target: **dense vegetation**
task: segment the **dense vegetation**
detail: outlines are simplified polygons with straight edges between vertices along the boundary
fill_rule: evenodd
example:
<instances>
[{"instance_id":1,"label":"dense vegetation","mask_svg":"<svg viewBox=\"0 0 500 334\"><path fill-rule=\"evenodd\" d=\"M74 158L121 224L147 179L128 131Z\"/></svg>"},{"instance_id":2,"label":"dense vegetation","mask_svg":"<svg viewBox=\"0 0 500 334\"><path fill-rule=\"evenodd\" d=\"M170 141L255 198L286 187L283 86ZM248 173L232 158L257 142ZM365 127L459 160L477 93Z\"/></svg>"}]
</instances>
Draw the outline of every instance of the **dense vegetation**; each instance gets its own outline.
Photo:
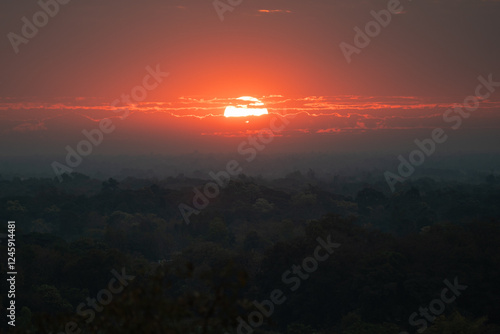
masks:
<instances>
[{"instance_id":1,"label":"dense vegetation","mask_svg":"<svg viewBox=\"0 0 500 334\"><path fill-rule=\"evenodd\" d=\"M190 225L184 222L178 208L179 203L192 203L193 186L202 186L205 181L180 177L161 180L132 179L99 181L80 174L66 177L63 183L48 179L0 180L0 217L16 221L17 317L15 332L24 333L149 333L209 333L324 334L328 333L357 334L414 332L439 333L500 333L500 327L500 236L500 182L492 175L480 184L445 183L427 179L409 182L392 195L381 185L355 181L321 180L298 172L272 181L242 176L235 179L199 215L192 215ZM117 272L133 276L106 305L97 305L92 312L78 312L78 306L100 296ZM436 309L435 299L442 300L445 281L465 286L437 317L417 315L418 326L409 322L409 317L420 308ZM317 255L318 244L323 258L307 271L306 259ZM0 243L2 273L6 271L6 244ZM323 244L330 239L337 244L330 254ZM3 279L0 283L3 292L7 290L7 282ZM2 312L7 307L2 293ZM303 267L300 272L293 269L296 265ZM281 301L270 306L269 300ZM3 332L8 327L3 320Z\"/></svg>"}]
</instances>

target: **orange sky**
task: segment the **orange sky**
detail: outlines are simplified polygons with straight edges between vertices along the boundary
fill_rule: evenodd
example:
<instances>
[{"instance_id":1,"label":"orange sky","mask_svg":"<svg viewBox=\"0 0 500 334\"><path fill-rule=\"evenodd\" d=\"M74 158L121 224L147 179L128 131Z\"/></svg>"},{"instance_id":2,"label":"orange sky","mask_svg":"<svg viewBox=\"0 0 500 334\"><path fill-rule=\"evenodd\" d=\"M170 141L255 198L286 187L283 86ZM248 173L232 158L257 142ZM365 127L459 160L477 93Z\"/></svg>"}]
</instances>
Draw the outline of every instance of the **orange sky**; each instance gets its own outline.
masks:
<instances>
[{"instance_id":1,"label":"orange sky","mask_svg":"<svg viewBox=\"0 0 500 334\"><path fill-rule=\"evenodd\" d=\"M290 123L273 145L276 150L395 150L410 146L416 136L424 136L432 128L450 126L443 123L442 113L474 92L478 76L491 74L500 81L500 45L498 41L500 1L483 1L425 0L401 2L404 8L379 35L348 64L339 46L341 42L353 43L354 27L362 27L373 18L370 12L387 8L387 0L340 0L336 1L264 0L244 1L220 19L211 1L193 0L98 1L90 0L61 5L57 14L15 53L8 38L2 38L0 70L0 154L64 154L64 147L81 141L82 130L94 128L104 117L116 119L116 129L96 151L100 154L142 153L147 152L233 151L238 140L266 126L270 116L248 120L222 118L225 107L240 96L252 96L261 99L271 114L285 114ZM461 135L447 145L457 150L494 148L499 123L498 92L482 105L461 127ZM124 120L119 120L109 104L145 82L146 67L157 68L170 74L148 92L145 100L130 107L130 115ZM31 18L40 8L36 2L4 2L0 4L0 29L6 37L10 33L22 33L23 17Z\"/></svg>"},{"instance_id":2,"label":"orange sky","mask_svg":"<svg viewBox=\"0 0 500 334\"><path fill-rule=\"evenodd\" d=\"M316 1L288 0L260 0L244 1L220 21L211 1L201 0L147 0L139 2L130 0L110 1L87 0L83 2L73 1L61 7L59 13L27 43L19 46L20 52L16 55L6 35L11 32L21 33L23 16L30 17L40 9L36 2L3 1L0 5L0 29L3 33L0 51L2 79L0 83L0 96L77 97L100 97L112 99L133 87L142 78L145 67L161 64L163 70L171 73L168 81L149 96L152 101L170 101L181 96L230 97L280 94L286 96L334 95L393 96L444 96L469 94L470 88L479 74L500 73L498 33L500 29L500 2L493 0L486 1L422 0L410 2L402 0L405 12L392 18L392 22L358 55L348 65L338 45L343 42L353 43L355 26L362 27L373 18L369 11L387 8L387 0L320 0Z\"/></svg>"}]
</instances>

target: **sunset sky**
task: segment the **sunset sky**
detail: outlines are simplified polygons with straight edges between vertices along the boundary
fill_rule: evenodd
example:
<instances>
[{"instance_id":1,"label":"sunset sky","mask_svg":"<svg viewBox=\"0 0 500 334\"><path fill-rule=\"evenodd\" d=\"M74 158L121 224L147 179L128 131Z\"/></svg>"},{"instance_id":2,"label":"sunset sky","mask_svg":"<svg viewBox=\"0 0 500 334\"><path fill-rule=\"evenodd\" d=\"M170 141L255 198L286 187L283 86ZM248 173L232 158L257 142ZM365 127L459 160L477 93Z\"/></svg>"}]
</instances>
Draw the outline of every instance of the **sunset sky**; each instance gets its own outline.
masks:
<instances>
[{"instance_id":1,"label":"sunset sky","mask_svg":"<svg viewBox=\"0 0 500 334\"><path fill-rule=\"evenodd\" d=\"M389 1L325 0L308 1L286 0L245 0L225 13L222 22L212 1L187 0L181 1L119 1L73 1L59 6L59 10L28 42L19 45L17 55L8 37L9 33L21 34L24 16L30 20L42 8L35 2L3 2L0 6L2 40L0 70L0 147L3 155L42 154L64 154L64 146L76 144L82 137L82 130L94 128L104 118L114 117L116 129L95 152L102 153L174 153L194 151L232 151L241 139L269 125L272 114L284 115L291 122L281 134L275 147L285 151L385 150L410 148L416 136L425 136L434 128L451 126L443 122L443 113L474 93L480 75L500 81L500 1L413 0L400 2L402 8L360 54L352 54L352 61L348 64L339 46L342 42L354 44L355 27L363 28L373 18L370 12L386 9ZM496 93L482 103L473 116L465 120L455 138L445 145L456 150L495 149L498 139L500 94ZM131 105L126 119L119 119L110 104L142 83L149 67L170 73L155 88L150 90L145 100ZM229 119L223 117L224 109L241 96L253 96L263 102L270 115L249 119Z\"/></svg>"}]
</instances>

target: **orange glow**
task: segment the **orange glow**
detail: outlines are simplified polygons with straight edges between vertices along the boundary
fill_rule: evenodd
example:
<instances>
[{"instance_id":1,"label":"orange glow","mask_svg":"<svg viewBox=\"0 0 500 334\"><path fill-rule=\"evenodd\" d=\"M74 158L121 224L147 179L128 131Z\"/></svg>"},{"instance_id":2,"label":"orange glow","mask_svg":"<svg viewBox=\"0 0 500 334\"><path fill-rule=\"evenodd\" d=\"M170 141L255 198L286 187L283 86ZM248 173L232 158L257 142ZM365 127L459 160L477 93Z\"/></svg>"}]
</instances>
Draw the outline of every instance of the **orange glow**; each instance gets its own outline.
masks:
<instances>
[{"instance_id":1,"label":"orange glow","mask_svg":"<svg viewBox=\"0 0 500 334\"><path fill-rule=\"evenodd\" d=\"M238 104L235 106L231 105L226 107L224 114L225 117L236 117L255 116L259 116L268 114L268 109L263 107L264 105L261 101L255 98L248 96L238 97L237 99Z\"/></svg>"}]
</instances>

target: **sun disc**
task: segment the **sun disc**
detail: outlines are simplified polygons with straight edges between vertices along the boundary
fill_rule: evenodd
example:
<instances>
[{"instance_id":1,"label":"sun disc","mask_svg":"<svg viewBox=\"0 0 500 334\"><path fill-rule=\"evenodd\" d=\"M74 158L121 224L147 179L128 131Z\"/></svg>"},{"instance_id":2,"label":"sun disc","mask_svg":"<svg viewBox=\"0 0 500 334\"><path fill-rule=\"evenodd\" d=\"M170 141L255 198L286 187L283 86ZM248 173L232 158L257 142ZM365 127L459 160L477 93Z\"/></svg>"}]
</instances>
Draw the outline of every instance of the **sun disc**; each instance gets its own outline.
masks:
<instances>
[{"instance_id":1,"label":"sun disc","mask_svg":"<svg viewBox=\"0 0 500 334\"><path fill-rule=\"evenodd\" d=\"M243 96L236 99L238 101L235 101L236 105L230 105L225 108L224 117L236 117L255 116L259 116L263 115L268 114L267 108L265 108L263 103L259 100L253 97L247 96Z\"/></svg>"}]
</instances>

